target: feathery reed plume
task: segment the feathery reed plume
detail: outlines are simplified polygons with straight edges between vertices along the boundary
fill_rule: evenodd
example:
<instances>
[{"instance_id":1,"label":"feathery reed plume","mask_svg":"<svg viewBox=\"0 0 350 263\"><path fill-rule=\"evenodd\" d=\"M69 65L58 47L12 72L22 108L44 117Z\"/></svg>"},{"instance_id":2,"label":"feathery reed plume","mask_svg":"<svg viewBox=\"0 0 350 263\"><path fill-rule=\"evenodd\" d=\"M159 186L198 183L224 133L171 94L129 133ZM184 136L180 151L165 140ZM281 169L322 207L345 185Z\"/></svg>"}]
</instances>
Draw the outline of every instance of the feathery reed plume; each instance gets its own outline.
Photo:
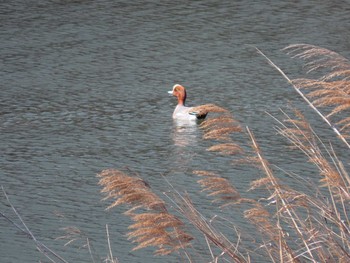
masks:
<instances>
[{"instance_id":1,"label":"feathery reed plume","mask_svg":"<svg viewBox=\"0 0 350 263\"><path fill-rule=\"evenodd\" d=\"M327 222L331 222L332 226L325 224L316 216L309 213L308 227L300 219L298 224L303 225L304 231L309 236L308 240L309 247L305 247L310 258L316 258L320 261L347 262L350 258L349 235L349 227L350 223L348 215L349 193L349 177L342 163L338 158L332 148L326 147L309 125L305 125L305 120L299 116L299 120L289 119L288 121L292 128L284 122L279 129L280 133L287 138L308 157L310 162L316 165L322 177L321 181L329 190L330 202L316 196L312 197L306 196L308 213L313 210L324 218ZM269 62L273 66L282 74L301 96L333 130L346 146L350 148L347 140L350 124L350 118L338 113L342 113L350 108L350 84L349 80L350 72L350 63L347 59L332 51L311 45L299 44L289 46L285 49L293 56L304 59L309 72L321 71L321 77L310 79L299 79L291 80L274 63L258 50ZM322 114L318 108L322 109L327 115ZM340 129L333 124L334 122ZM305 256L304 251L301 255Z\"/></svg>"},{"instance_id":2,"label":"feathery reed plume","mask_svg":"<svg viewBox=\"0 0 350 263\"><path fill-rule=\"evenodd\" d=\"M345 170L341 168L344 167L340 160L338 160L332 156L326 147L317 136L310 125L300 111L295 111L296 118L292 118L286 114L287 118L283 123L280 122L281 127L277 128L278 132L289 140L293 145L299 149L308 157L309 161L315 165L319 170L322 177L320 181L332 191L335 197L341 198L343 200L350 200L350 190L349 177ZM322 148L328 156L328 157L323 153ZM329 159L334 160L330 163Z\"/></svg>"},{"instance_id":3,"label":"feathery reed plume","mask_svg":"<svg viewBox=\"0 0 350 263\"><path fill-rule=\"evenodd\" d=\"M338 54L329 50L310 45L302 44L297 44L286 47L285 50L289 50L289 54L294 54L294 57L299 57L308 60L307 66L309 67L309 72L318 69L323 69L327 68L331 72L318 79L298 79L292 80L258 48L255 49L291 84L296 91L307 103L327 124L336 134L345 145L350 149L350 145L346 139L348 136L348 132L350 125L350 117L342 118L336 114L350 108L349 91L349 87L350 65L349 61ZM317 107L326 108L330 107L333 109L325 116ZM337 125L341 126L339 130L330 119L333 115L337 115L339 119L335 121ZM305 94L300 90L306 90L306 96ZM307 91L311 89L308 93Z\"/></svg>"},{"instance_id":4,"label":"feathery reed plume","mask_svg":"<svg viewBox=\"0 0 350 263\"><path fill-rule=\"evenodd\" d=\"M271 194L269 198L271 204L275 203L277 211L275 215L277 220L274 224L279 232L279 240L272 236L270 240L280 250L279 257L279 261L283 261L287 260L292 262L299 261L301 257L314 261L327 261L338 262L340 258L348 257L347 253L342 251L348 251L349 240L340 238L338 232L345 236L348 229L343 230L345 226L339 218L339 213L336 206L331 208L318 197L296 191L283 184L274 176L273 172L269 167L269 163L264 159L253 135L248 128L248 132L251 136L253 147L261 162L261 166L267 176L261 180L253 183L252 186L254 189L259 186L264 186L269 190ZM284 133L289 136L295 133L292 137L296 139L298 145L303 145L305 141L313 143L316 140L310 140L312 132L308 130L303 133L302 128L306 129L310 129L302 115L298 111L297 114L301 119L286 121L293 127ZM338 227L337 232L323 223L322 217L326 218L331 222ZM293 228L295 237L297 241L291 241L288 234ZM278 254L273 250L266 250L271 258ZM329 250L341 250L342 252L330 253ZM294 249L296 244L300 249ZM288 228L283 227L286 223ZM248 210L248 215L252 211ZM346 209L342 212L347 213ZM316 151L315 147L312 151ZM260 230L263 229L260 225Z\"/></svg>"},{"instance_id":5,"label":"feathery reed plume","mask_svg":"<svg viewBox=\"0 0 350 263\"><path fill-rule=\"evenodd\" d=\"M166 255L184 248L190 245L190 241L194 238L183 230L184 224L181 220L167 211L164 201L158 196L152 192L148 184L143 180L137 176L131 176L126 174L121 171L113 169L109 169L103 171L97 175L100 179L99 184L104 187L100 192L107 194L104 199L114 199L114 201L107 209L122 204L126 204L132 207L124 213L132 218L134 223L128 228L132 230L127 235L129 239L139 244L133 250L151 246L159 247L154 254L161 255ZM142 213L137 211L142 209Z\"/></svg>"},{"instance_id":6,"label":"feathery reed plume","mask_svg":"<svg viewBox=\"0 0 350 263\"><path fill-rule=\"evenodd\" d=\"M288 235L284 232L279 225L276 226L275 222L272 221L273 217L260 203L256 203L254 207L249 209L244 212L244 217L251 223L256 226L263 240L263 245L260 247L264 248L272 261L273 262L279 261L280 262L289 261L293 262L292 252L286 242L282 239Z\"/></svg>"},{"instance_id":7,"label":"feathery reed plume","mask_svg":"<svg viewBox=\"0 0 350 263\"><path fill-rule=\"evenodd\" d=\"M229 112L225 109L214 104L205 104L193 108L192 111L194 112L198 112L200 116L201 115L205 115L210 112L217 113L227 113Z\"/></svg>"},{"instance_id":8,"label":"feathery reed plume","mask_svg":"<svg viewBox=\"0 0 350 263\"><path fill-rule=\"evenodd\" d=\"M276 229L275 225L271 224L271 220L272 216L267 210L263 208L261 204L257 203L256 203L255 207L249 209L244 212L244 216L260 228L260 232L267 234L269 236L271 236L271 240L276 240L279 233L276 230Z\"/></svg>"},{"instance_id":9,"label":"feathery reed plume","mask_svg":"<svg viewBox=\"0 0 350 263\"><path fill-rule=\"evenodd\" d=\"M308 44L293 44L284 48L283 50L287 51L292 57L304 59L307 63L306 62L306 66L309 72L315 71L321 69L326 69L331 72L327 74L322 79L331 79L337 77L343 77L348 78L350 74L350 65L349 60L345 58L337 53L328 49Z\"/></svg>"},{"instance_id":10,"label":"feathery reed plume","mask_svg":"<svg viewBox=\"0 0 350 263\"><path fill-rule=\"evenodd\" d=\"M276 215L278 220L275 224L275 229L278 233L278 239L270 232L265 233L263 229L269 230L269 224L266 220L267 212L259 205L254 208L247 210L245 214L246 218L250 219L258 228L264 236L266 234L270 236L270 240L274 242L278 250L278 251L273 252L270 247L264 246L271 258L274 258L278 254L280 262L289 261L294 262L295 257L292 250L289 246L286 239L287 234L280 225L279 220L281 219L282 211L287 214L292 226L298 234L308 251L308 245L305 241L302 230L301 230L293 210L289 205L290 195L286 196L287 190L274 175L269 163L263 156L260 148L253 134L247 126L247 131L251 139L252 144L252 148L256 155L256 159L255 160L259 162L261 170L265 173L266 177L261 180L256 181L251 185L251 189L255 189L257 186L264 185L270 192L270 196L267 200L272 200L276 205L277 211L279 211ZM256 214L266 215L261 217L261 220L253 220L253 215L258 215Z\"/></svg>"},{"instance_id":11,"label":"feathery reed plume","mask_svg":"<svg viewBox=\"0 0 350 263\"><path fill-rule=\"evenodd\" d=\"M234 132L240 132L242 128L233 126L227 126L223 125L221 126L222 127L218 126L211 130L206 132L203 137L205 139L213 139L218 140L229 141L230 139L230 135Z\"/></svg>"},{"instance_id":12,"label":"feathery reed plume","mask_svg":"<svg viewBox=\"0 0 350 263\"><path fill-rule=\"evenodd\" d=\"M221 207L239 203L241 199L240 195L234 186L226 179L221 177L215 173L206 171L202 171L196 170L198 171L193 171L193 173L204 178L197 181L203 189L202 191L210 192L207 194L216 198L212 202L218 202L223 203Z\"/></svg>"},{"instance_id":13,"label":"feathery reed plume","mask_svg":"<svg viewBox=\"0 0 350 263\"><path fill-rule=\"evenodd\" d=\"M113 203L106 208L110 209L115 206L123 204L127 204L131 206L131 209L126 212L127 213L132 212L138 208L144 208L149 210L151 209L160 211L164 211L166 210L164 201L151 191L149 186L144 180L137 176L130 176L121 171L114 169L108 169L103 171L97 175L100 179L98 184L103 186L101 192L106 194L103 200L114 199Z\"/></svg>"},{"instance_id":14,"label":"feathery reed plume","mask_svg":"<svg viewBox=\"0 0 350 263\"><path fill-rule=\"evenodd\" d=\"M212 146L207 149L207 151L217 152L222 154L225 155L232 155L239 154L243 153L243 149L237 144L233 143L224 143L220 144L217 144Z\"/></svg>"},{"instance_id":15,"label":"feathery reed plume","mask_svg":"<svg viewBox=\"0 0 350 263\"><path fill-rule=\"evenodd\" d=\"M158 247L155 253L157 255L166 255L184 248L186 246L188 246L193 238L183 230L184 224L179 218L167 212L162 212L152 213L148 213L134 214L130 216L135 223L128 227L133 230L128 233L128 239L133 239L133 242L137 242L139 244L132 250L135 250L150 246L154 246Z\"/></svg>"},{"instance_id":16,"label":"feathery reed plume","mask_svg":"<svg viewBox=\"0 0 350 263\"><path fill-rule=\"evenodd\" d=\"M201 123L200 127L206 130L222 124L223 123L230 124L234 124L237 122L231 117L233 116L228 115L224 115L222 116L218 116L214 118L209 118L205 120L205 121Z\"/></svg>"},{"instance_id":17,"label":"feathery reed plume","mask_svg":"<svg viewBox=\"0 0 350 263\"><path fill-rule=\"evenodd\" d=\"M230 135L235 132L241 132L242 130L238 122L232 118L229 112L225 109L215 105L210 104L210 106L207 105L199 106L200 109L201 107L208 108L212 112L218 113L217 116L212 117L207 119L201 123L200 127L205 131L203 138L206 139L221 140L226 141L230 141ZM220 151L220 148L210 149L214 151L225 152L224 147L225 148L228 149L228 146L233 146L235 145L231 144L221 148L224 151ZM238 145L235 150L239 150ZM231 151L233 148L231 147Z\"/></svg>"},{"instance_id":18,"label":"feathery reed plume","mask_svg":"<svg viewBox=\"0 0 350 263\"><path fill-rule=\"evenodd\" d=\"M302 228L311 252L313 258L322 261L345 262L350 259L349 248L350 250L350 238L348 212L346 208L349 202L350 190L349 178L341 162L332 151L327 149L305 118L299 111L295 111L295 119L284 113L287 118L284 122L279 122L278 132L289 140L295 148L300 149L308 158L309 162L314 164L320 171L322 185L328 188L331 200L329 204L328 199L315 196L311 196L305 193L301 194L296 193L292 200L298 202L293 202L294 209L305 208L307 212L307 219L302 220L298 215L297 222ZM289 204L292 213L297 213Z\"/></svg>"},{"instance_id":19,"label":"feathery reed plume","mask_svg":"<svg viewBox=\"0 0 350 263\"><path fill-rule=\"evenodd\" d=\"M350 132L350 118L342 118L337 114L350 109L350 61L337 53L324 48L311 45L301 44L287 46L284 50L294 57L304 59L306 62L306 66L309 72L313 72L321 70L329 71L318 79L302 78L292 80L292 83L299 89L303 89L308 97L315 106L323 109L328 112L326 116L329 119L335 115L339 117L336 123L342 132L346 133Z\"/></svg>"}]
</instances>

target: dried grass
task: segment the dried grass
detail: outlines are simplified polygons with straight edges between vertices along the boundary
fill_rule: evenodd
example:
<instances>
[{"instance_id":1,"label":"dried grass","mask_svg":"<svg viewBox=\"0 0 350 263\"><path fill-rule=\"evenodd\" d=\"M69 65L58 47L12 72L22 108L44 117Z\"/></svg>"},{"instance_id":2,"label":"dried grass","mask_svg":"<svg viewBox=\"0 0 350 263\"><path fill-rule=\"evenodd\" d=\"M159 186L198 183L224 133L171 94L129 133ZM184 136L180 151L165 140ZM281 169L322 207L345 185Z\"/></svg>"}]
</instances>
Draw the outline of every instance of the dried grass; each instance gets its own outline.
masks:
<instances>
[{"instance_id":1,"label":"dried grass","mask_svg":"<svg viewBox=\"0 0 350 263\"><path fill-rule=\"evenodd\" d=\"M124 213L130 217L134 223L128 228L132 230L127 235L129 239L138 244L133 250L135 250L151 246L158 247L154 254L161 255L166 255L180 250L190 245L190 241L194 238L184 231L184 224L179 218L174 215L170 214L166 208L165 203L160 197L153 193L148 184L143 180L137 176L130 176L119 170L111 169L107 169L98 174L99 179L99 184L103 187L101 192L107 195L103 200L110 199L114 200L107 210L119 205L126 204L132 207Z\"/></svg>"},{"instance_id":2,"label":"dried grass","mask_svg":"<svg viewBox=\"0 0 350 263\"><path fill-rule=\"evenodd\" d=\"M314 45L304 44L294 44L286 47L283 49L294 58L300 58L306 61L306 68L308 73L322 69L325 69L330 72L323 76L322 79L332 79L339 76L343 78L348 79L350 75L350 67L349 60L337 53L328 49L320 47Z\"/></svg>"},{"instance_id":3,"label":"dried grass","mask_svg":"<svg viewBox=\"0 0 350 263\"><path fill-rule=\"evenodd\" d=\"M227 113L229 112L225 109L221 107L214 104L205 104L193 108L193 111L196 112L200 113L200 115L205 115L210 112L215 113Z\"/></svg>"},{"instance_id":4,"label":"dried grass","mask_svg":"<svg viewBox=\"0 0 350 263\"><path fill-rule=\"evenodd\" d=\"M242 132L242 129L239 124L226 109L213 105L210 106L215 110L213 112L219 113L217 115L207 119L201 123L200 127L204 130L203 138L206 139L222 141L231 141L231 134L238 132ZM236 147L235 151L239 150L239 146L231 144L223 144L221 148L223 150L224 148L228 149L229 145L232 151L234 145ZM220 151L217 145L215 149L211 148L210 150L216 151L217 150L222 153L226 151Z\"/></svg>"},{"instance_id":5,"label":"dried grass","mask_svg":"<svg viewBox=\"0 0 350 263\"><path fill-rule=\"evenodd\" d=\"M288 53L294 57L301 58L305 61L308 72L322 72L320 77L316 79L308 78L303 78L292 80L292 82L297 88L305 91L307 96L315 106L325 111L326 117L331 120L335 119L340 130L345 134L349 132L350 123L350 119L341 117L340 119L333 118L336 114L339 118L339 114L345 111L349 112L350 104L350 61L335 52L322 48L311 45L300 44L298 45L291 45L285 48Z\"/></svg>"},{"instance_id":6,"label":"dried grass","mask_svg":"<svg viewBox=\"0 0 350 263\"><path fill-rule=\"evenodd\" d=\"M309 162L314 164L320 172L322 185L321 186L330 188L334 196L342 198L344 200L349 200L349 191L350 187L348 175L343 168L345 166L336 158L335 154L331 155L326 146L322 143L305 118L300 112L296 111L296 118L288 117L282 124L281 122L282 127L278 128L278 132L292 143L292 145L301 150L308 158Z\"/></svg>"},{"instance_id":7,"label":"dried grass","mask_svg":"<svg viewBox=\"0 0 350 263\"><path fill-rule=\"evenodd\" d=\"M201 186L204 191L208 192L208 196L211 196L215 198L212 202L217 202L222 203L221 207L230 205L240 203L241 197L239 193L233 185L226 179L221 177L215 173L206 171L202 171L196 170L198 171L193 171L193 173L204 178L197 181Z\"/></svg>"},{"instance_id":8,"label":"dried grass","mask_svg":"<svg viewBox=\"0 0 350 263\"><path fill-rule=\"evenodd\" d=\"M217 144L212 146L207 149L207 151L217 152L222 154L225 155L232 155L241 154L243 153L243 149L238 144L232 143L224 143L220 144Z\"/></svg>"},{"instance_id":9,"label":"dried grass","mask_svg":"<svg viewBox=\"0 0 350 263\"><path fill-rule=\"evenodd\" d=\"M208 249L211 251L210 243L222 251L220 255L214 258L213 262L217 262L218 259L227 255L228 259L225 258L225 261L231 262L230 261L239 263L242 262L250 262L248 257L243 254L239 249L238 243L237 246L229 240L223 233L216 229L213 225L213 220L207 220L195 207L189 198L186 196L179 195L175 201L178 205L180 212L191 222L194 227L200 231L209 242Z\"/></svg>"}]
</instances>

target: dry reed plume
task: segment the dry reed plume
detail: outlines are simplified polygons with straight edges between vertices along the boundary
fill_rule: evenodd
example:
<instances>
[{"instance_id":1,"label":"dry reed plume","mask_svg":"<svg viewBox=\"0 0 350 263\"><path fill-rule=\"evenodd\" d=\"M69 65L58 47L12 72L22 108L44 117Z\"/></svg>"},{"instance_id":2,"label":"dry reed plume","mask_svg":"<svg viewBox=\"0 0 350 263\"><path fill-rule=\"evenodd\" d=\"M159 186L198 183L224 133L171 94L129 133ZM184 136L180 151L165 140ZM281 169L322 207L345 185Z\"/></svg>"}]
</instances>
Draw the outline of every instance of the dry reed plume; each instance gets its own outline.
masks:
<instances>
[{"instance_id":1,"label":"dry reed plume","mask_svg":"<svg viewBox=\"0 0 350 263\"><path fill-rule=\"evenodd\" d=\"M278 130L280 134L288 139L292 145L302 151L307 157L310 163L314 164L319 171L320 175L320 189L323 187L328 188L329 198L322 196L318 189L315 189L317 194L295 193L291 206L293 209L293 214L296 221L301 228L302 238L306 241L303 249L309 253L309 257L317 261L328 262L347 262L350 257L349 253L350 243L348 211L350 187L350 181L342 163L336 156L332 149L327 148L313 130L305 118L300 112L295 111L296 118L287 117L285 121L280 123ZM308 216L303 219L300 217L304 214ZM301 213L302 208L305 213Z\"/></svg>"},{"instance_id":2,"label":"dry reed plume","mask_svg":"<svg viewBox=\"0 0 350 263\"><path fill-rule=\"evenodd\" d=\"M288 53L294 57L304 59L306 62L306 66L309 73L311 72L326 71L326 73L322 73L322 76L316 79L305 78L295 79L291 81L297 88L305 91L307 96L316 107L325 110L327 113L326 118L332 121L334 115L346 111L349 113L350 103L350 62L349 60L334 52L327 49L318 47L311 45L300 44L298 45L291 45L285 48ZM338 119L336 125L340 126L340 131L347 133L350 131L350 117L345 116Z\"/></svg>"},{"instance_id":3,"label":"dry reed plume","mask_svg":"<svg viewBox=\"0 0 350 263\"><path fill-rule=\"evenodd\" d=\"M225 109L214 104L205 104L193 108L193 112L198 112L200 116L201 115L206 115L210 112L215 113L227 113L229 112Z\"/></svg>"},{"instance_id":4,"label":"dry reed plume","mask_svg":"<svg viewBox=\"0 0 350 263\"><path fill-rule=\"evenodd\" d=\"M203 139L212 139L220 141L232 141L231 134L237 132L243 131L239 124L232 116L227 110L215 105L211 105L212 112L218 113L217 115L209 118L202 122L200 126L204 131ZM226 143L224 144L220 144L220 148L218 144L216 149L212 148L210 150L214 151L218 151L222 150L226 151L228 150L231 152L238 152L241 150L239 146L231 143L231 144ZM198 107L205 107L206 105Z\"/></svg>"},{"instance_id":5,"label":"dry reed plume","mask_svg":"<svg viewBox=\"0 0 350 263\"><path fill-rule=\"evenodd\" d=\"M223 203L221 207L233 204L237 204L241 201L241 197L236 189L230 182L230 181L212 172L204 171L200 171L196 170L198 171L193 171L193 173L204 178L197 181L200 184L204 191L209 192L208 195L216 198L212 201L214 202Z\"/></svg>"},{"instance_id":6,"label":"dry reed plume","mask_svg":"<svg viewBox=\"0 0 350 263\"><path fill-rule=\"evenodd\" d=\"M169 213L166 208L164 201L151 191L150 187L145 181L138 177L128 175L121 171L113 169L107 169L98 174L99 179L99 184L103 187L101 192L106 194L105 199L110 199L114 200L107 209L123 204L129 205L131 208L124 213L130 217L134 223L128 228L132 230L127 235L129 239L139 244L133 250L151 246L158 247L154 254L161 255L165 255L183 249L188 246L193 238L183 230L184 224L179 218Z\"/></svg>"}]
</instances>

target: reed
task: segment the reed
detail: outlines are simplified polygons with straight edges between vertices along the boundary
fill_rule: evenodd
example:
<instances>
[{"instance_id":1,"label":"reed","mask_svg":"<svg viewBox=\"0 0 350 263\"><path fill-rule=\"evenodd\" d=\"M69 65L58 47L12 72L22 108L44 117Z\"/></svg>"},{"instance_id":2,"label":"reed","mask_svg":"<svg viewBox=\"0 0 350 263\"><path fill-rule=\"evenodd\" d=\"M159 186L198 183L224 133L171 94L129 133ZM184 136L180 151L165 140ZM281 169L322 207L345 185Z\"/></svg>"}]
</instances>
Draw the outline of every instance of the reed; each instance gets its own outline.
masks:
<instances>
[{"instance_id":1,"label":"reed","mask_svg":"<svg viewBox=\"0 0 350 263\"><path fill-rule=\"evenodd\" d=\"M222 207L232 204L236 204L241 201L241 197L239 193L235 187L230 183L230 181L225 178L223 178L216 174L212 172L204 171L200 171L196 170L198 171L193 171L193 173L204 178L197 181L201 186L205 192L208 192L208 196L215 197L214 201L212 202L223 203L221 206Z\"/></svg>"},{"instance_id":2,"label":"reed","mask_svg":"<svg viewBox=\"0 0 350 263\"><path fill-rule=\"evenodd\" d=\"M105 199L112 199L113 201L111 205L106 208L109 209L122 204L128 205L130 208L125 212L131 219L134 223L129 227L130 231L127 235L130 240L138 245L132 250L135 250L151 246L158 247L154 254L161 255L166 255L173 252L181 250L188 246L193 238L184 231L184 223L176 216L168 212L165 202L151 190L150 186L142 179L136 175L128 175L121 171L113 169L107 169L98 174L99 179L99 184L103 187L101 192L106 194Z\"/></svg>"},{"instance_id":3,"label":"reed","mask_svg":"<svg viewBox=\"0 0 350 263\"><path fill-rule=\"evenodd\" d=\"M314 105L317 107L325 110L326 117L331 120L335 117L342 117L335 123L340 126L340 131L349 132L350 123L350 119L345 113L344 116L337 114L350 109L350 104L350 64L348 60L335 52L319 47L303 44L305 45L291 45L285 48L286 51L294 57L306 60L306 65L308 72L313 72L322 69L328 69L330 70L316 79L304 78L300 78L293 80L293 84L299 89L303 89Z\"/></svg>"},{"instance_id":4,"label":"reed","mask_svg":"<svg viewBox=\"0 0 350 263\"><path fill-rule=\"evenodd\" d=\"M155 254L166 255L174 252L185 254L188 261L192 262L196 254L194 234L185 232L186 225L192 226L192 231L197 231L197 235L205 240L209 257L206 262L249 262L264 259L273 262L350 262L350 224L349 215L350 193L350 178L347 172L347 167L338 156L328 138L321 138L301 111L297 109L288 114L281 110L282 119L274 117L278 134L284 137L292 150L299 151L305 155L305 162L314 165L318 182L297 175L293 172L283 171L270 163L254 134L249 127L243 128L226 109L210 104L198 107L196 111L210 113L210 117L200 124L203 134L203 139L213 141L207 150L236 160L232 165L247 165L261 176L251 182L248 192L254 191L259 198L253 199L246 197L247 193L237 189L230 180L213 171L199 170L192 171L200 178L197 182L205 194L212 199L213 211L212 218L206 218L192 202L188 193L181 193L173 187L171 194L165 194L175 210L180 215L176 216L169 212L168 204L152 191L149 185L137 175L128 175L121 171L111 169L103 171L98 175L105 198L113 200L108 209L123 204L130 208L124 213L132 219L128 238L137 243L135 249L151 246L156 247ZM264 54L258 50L283 76L314 111L320 116L340 140L345 151L350 148L347 140L350 130L350 118L346 114L350 107L350 64L347 59L332 51L314 46L302 44L288 46L283 50L293 57L305 60L307 75L320 73L317 78L303 78L291 79ZM238 213L256 231L253 237L244 229L235 226ZM286 174L302 187L295 189L285 183L283 178ZM219 213L225 209L232 212L232 218L222 218ZM237 143L236 136L247 138L244 142Z\"/></svg>"}]
</instances>

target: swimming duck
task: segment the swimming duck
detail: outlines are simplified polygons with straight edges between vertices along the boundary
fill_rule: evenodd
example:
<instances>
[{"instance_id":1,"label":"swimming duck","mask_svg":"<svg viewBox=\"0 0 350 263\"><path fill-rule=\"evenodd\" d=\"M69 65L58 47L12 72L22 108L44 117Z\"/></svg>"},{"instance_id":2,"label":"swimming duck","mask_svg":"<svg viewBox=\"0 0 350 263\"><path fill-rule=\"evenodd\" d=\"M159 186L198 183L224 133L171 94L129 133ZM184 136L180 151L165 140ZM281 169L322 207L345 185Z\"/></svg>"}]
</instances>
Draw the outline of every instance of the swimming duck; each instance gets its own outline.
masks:
<instances>
[{"instance_id":1,"label":"swimming duck","mask_svg":"<svg viewBox=\"0 0 350 263\"><path fill-rule=\"evenodd\" d=\"M180 120L192 120L203 119L207 116L207 112L200 112L193 110L196 107L189 107L185 106L186 96L186 90L183 86L179 84L175 84L173 87L172 91L168 91L168 93L178 98L178 103L172 115L173 119Z\"/></svg>"}]
</instances>

